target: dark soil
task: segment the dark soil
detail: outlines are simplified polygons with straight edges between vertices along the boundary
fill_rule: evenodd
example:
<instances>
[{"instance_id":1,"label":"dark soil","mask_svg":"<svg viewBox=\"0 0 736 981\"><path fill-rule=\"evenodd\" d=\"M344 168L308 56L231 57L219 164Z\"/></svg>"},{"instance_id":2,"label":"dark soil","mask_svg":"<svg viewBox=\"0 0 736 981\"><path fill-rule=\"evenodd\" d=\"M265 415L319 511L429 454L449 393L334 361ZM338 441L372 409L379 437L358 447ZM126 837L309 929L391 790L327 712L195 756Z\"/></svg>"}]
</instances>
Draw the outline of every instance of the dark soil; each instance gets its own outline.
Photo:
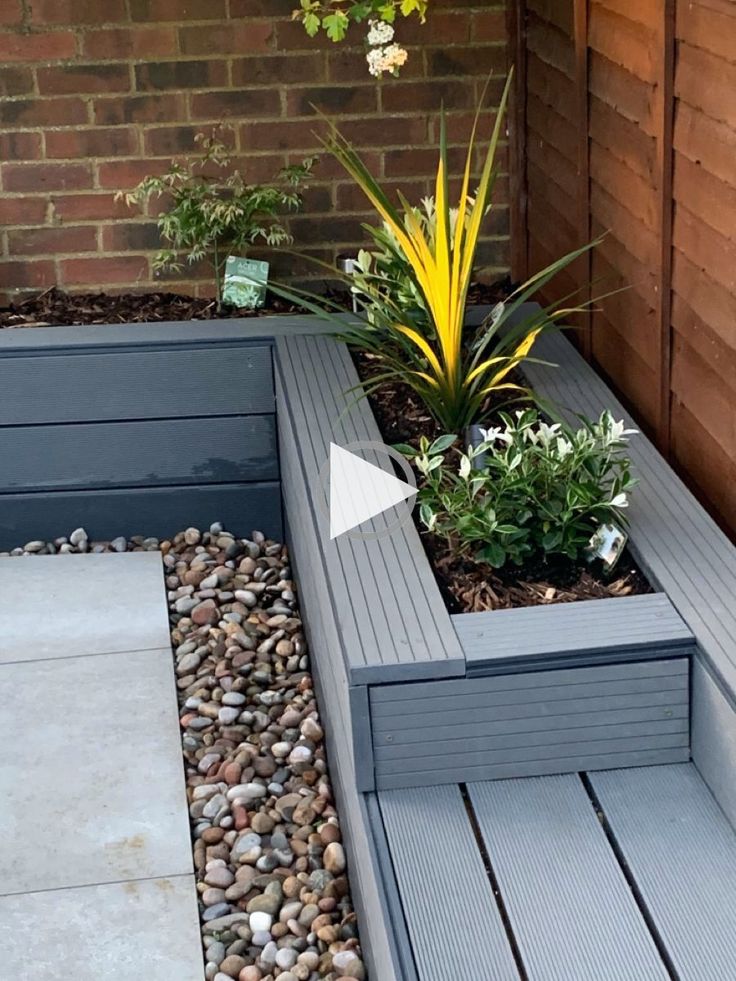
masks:
<instances>
[{"instance_id":1,"label":"dark soil","mask_svg":"<svg viewBox=\"0 0 736 981\"><path fill-rule=\"evenodd\" d=\"M112 295L101 293L70 294L53 287L42 293L0 309L0 328L36 327L72 325L94 325L151 322L227 319L239 317L253 317L296 312L297 308L270 295L267 306L256 310L227 307L219 308L215 299L197 298L164 292Z\"/></svg>"},{"instance_id":2,"label":"dark soil","mask_svg":"<svg viewBox=\"0 0 736 981\"><path fill-rule=\"evenodd\" d=\"M301 309L268 293L266 306L258 309L226 307L219 307L215 298L195 298L170 292L130 293L110 295L103 292L71 294L55 287L0 309L0 329L76 325L92 325L224 319L298 313ZM470 302L476 304L497 302L509 288L508 280L489 286L475 284L471 287ZM321 292L336 300L340 295L326 281L322 286ZM343 293L346 310L350 299Z\"/></svg>"},{"instance_id":3,"label":"dark soil","mask_svg":"<svg viewBox=\"0 0 736 981\"><path fill-rule=\"evenodd\" d=\"M581 566L559 557L552 561L537 560L520 567L509 564L499 570L459 555L442 541L419 529L449 612L474 612L618 597L652 592L652 588L628 551L624 552L611 576L607 576L600 563Z\"/></svg>"}]
</instances>

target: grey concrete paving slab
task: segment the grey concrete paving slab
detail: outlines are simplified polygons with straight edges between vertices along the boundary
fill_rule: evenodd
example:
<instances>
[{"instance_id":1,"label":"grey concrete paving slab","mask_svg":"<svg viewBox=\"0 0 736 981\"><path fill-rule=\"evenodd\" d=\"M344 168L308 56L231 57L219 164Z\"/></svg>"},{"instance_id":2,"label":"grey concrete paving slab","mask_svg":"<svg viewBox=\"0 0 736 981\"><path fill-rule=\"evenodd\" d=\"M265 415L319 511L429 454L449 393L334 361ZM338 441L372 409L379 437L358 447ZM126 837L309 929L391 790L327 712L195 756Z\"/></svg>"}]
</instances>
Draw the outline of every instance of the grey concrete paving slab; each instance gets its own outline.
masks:
<instances>
[{"instance_id":1,"label":"grey concrete paving slab","mask_svg":"<svg viewBox=\"0 0 736 981\"><path fill-rule=\"evenodd\" d=\"M0 558L0 663L161 648L169 645L169 638L161 556L158 552L116 554L78 554Z\"/></svg>"},{"instance_id":2,"label":"grey concrete paving slab","mask_svg":"<svg viewBox=\"0 0 736 981\"><path fill-rule=\"evenodd\" d=\"M33 893L0 898L0 977L5 981L47 981L52 978L67 981L189 981L202 981L203 969L193 875Z\"/></svg>"},{"instance_id":3,"label":"grey concrete paving slab","mask_svg":"<svg viewBox=\"0 0 736 981\"><path fill-rule=\"evenodd\" d=\"M0 700L4 749L0 761L0 892L5 894L190 873L192 865L171 651L168 647L153 651L129 652L0 665ZM37 565L36 559L28 559L29 568Z\"/></svg>"}]
</instances>

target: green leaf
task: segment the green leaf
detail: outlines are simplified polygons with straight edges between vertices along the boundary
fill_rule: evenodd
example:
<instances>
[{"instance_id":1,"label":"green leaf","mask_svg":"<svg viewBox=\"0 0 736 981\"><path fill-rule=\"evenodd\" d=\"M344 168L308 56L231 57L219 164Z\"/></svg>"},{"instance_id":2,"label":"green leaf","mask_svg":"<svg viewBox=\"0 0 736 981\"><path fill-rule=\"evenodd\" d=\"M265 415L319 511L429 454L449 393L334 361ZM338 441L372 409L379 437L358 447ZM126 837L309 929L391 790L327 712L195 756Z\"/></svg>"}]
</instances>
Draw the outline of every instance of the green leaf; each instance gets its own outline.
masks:
<instances>
[{"instance_id":1,"label":"green leaf","mask_svg":"<svg viewBox=\"0 0 736 981\"><path fill-rule=\"evenodd\" d=\"M497 542L489 542L475 554L479 561L486 562L495 568L501 568L505 563L507 556L505 551Z\"/></svg>"},{"instance_id":2,"label":"green leaf","mask_svg":"<svg viewBox=\"0 0 736 981\"><path fill-rule=\"evenodd\" d=\"M310 37L314 37L318 33L320 26L320 20L319 16L311 12L307 12L304 16L303 21L306 32Z\"/></svg>"},{"instance_id":3,"label":"green leaf","mask_svg":"<svg viewBox=\"0 0 736 981\"><path fill-rule=\"evenodd\" d=\"M429 454L441 453L453 446L457 438L454 434L446 434L438 437L433 441L428 450Z\"/></svg>"},{"instance_id":4,"label":"green leaf","mask_svg":"<svg viewBox=\"0 0 736 981\"><path fill-rule=\"evenodd\" d=\"M398 443L396 444L392 444L392 448L403 455L412 458L418 455L416 448L409 445L409 444Z\"/></svg>"},{"instance_id":5,"label":"green leaf","mask_svg":"<svg viewBox=\"0 0 736 981\"><path fill-rule=\"evenodd\" d=\"M322 26L325 30L328 36L334 43L343 40L346 34L349 24L349 20L346 13L340 10L336 10L322 18Z\"/></svg>"}]
</instances>

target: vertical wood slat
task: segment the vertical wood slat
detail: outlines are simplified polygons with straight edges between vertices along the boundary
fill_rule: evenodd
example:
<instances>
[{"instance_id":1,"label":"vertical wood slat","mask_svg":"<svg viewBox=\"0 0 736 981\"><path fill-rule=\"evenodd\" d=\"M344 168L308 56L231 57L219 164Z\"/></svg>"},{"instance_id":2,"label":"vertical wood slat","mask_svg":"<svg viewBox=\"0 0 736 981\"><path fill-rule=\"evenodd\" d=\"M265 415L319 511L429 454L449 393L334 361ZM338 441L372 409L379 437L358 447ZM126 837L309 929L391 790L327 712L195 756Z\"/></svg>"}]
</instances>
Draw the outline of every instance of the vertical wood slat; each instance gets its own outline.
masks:
<instances>
[{"instance_id":1,"label":"vertical wood slat","mask_svg":"<svg viewBox=\"0 0 736 981\"><path fill-rule=\"evenodd\" d=\"M589 107L588 0L574 0L575 91L576 95L575 117L577 124L577 188L576 203L577 207L576 222L580 247L590 241L590 168L589 145ZM579 303L583 304L591 300L592 257L589 250L578 260L579 278L582 288ZM592 315L589 307L580 316L582 331L582 351L587 361L592 359Z\"/></svg>"},{"instance_id":2,"label":"vertical wood slat","mask_svg":"<svg viewBox=\"0 0 736 981\"><path fill-rule=\"evenodd\" d=\"M515 76L508 116L508 126L510 157L509 175L510 193L510 221L511 275L514 280L528 278L528 258L526 138L527 133L526 110L526 88L527 84L526 55L526 0L507 4L508 56L508 70L513 68Z\"/></svg>"},{"instance_id":3,"label":"vertical wood slat","mask_svg":"<svg viewBox=\"0 0 736 981\"><path fill-rule=\"evenodd\" d=\"M657 446L666 457L670 454L671 432L672 344L671 306L672 272L673 196L673 156L675 45L675 0L663 0L659 28L660 53L657 62L657 78L654 96L655 101L657 182L658 232L660 251L656 274L658 297L657 316L658 320L659 370L659 410L657 430Z\"/></svg>"}]
</instances>

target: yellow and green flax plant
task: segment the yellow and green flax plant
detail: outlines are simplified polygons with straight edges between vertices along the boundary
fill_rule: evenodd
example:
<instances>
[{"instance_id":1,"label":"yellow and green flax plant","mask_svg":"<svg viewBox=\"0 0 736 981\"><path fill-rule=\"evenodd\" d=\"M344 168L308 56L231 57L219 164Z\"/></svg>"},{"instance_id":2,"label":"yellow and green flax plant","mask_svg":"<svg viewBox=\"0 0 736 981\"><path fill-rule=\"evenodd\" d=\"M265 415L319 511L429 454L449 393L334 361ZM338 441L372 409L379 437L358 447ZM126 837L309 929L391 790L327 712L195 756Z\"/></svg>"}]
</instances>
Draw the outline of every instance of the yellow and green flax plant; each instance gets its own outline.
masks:
<instances>
[{"instance_id":1,"label":"yellow and green flax plant","mask_svg":"<svg viewBox=\"0 0 736 981\"><path fill-rule=\"evenodd\" d=\"M447 136L444 109L441 114L439 156L433 200L424 203L425 211L412 206L402 194L398 195L399 208L394 206L352 146L332 123L324 144L362 190L382 221L381 229L365 228L383 250L393 254L396 279L364 273L361 281L369 286L357 296L368 317L341 330L342 338L371 355L378 370L363 387L367 392L389 380L407 383L420 397L445 432L459 433L470 424L482 420L490 395L501 390L526 391L507 376L528 357L537 338L582 307L546 308L520 321L515 312L554 276L596 243L591 243L560 258L516 288L503 307L470 334L466 326L466 305L484 220L493 207L492 196L496 173L496 159L512 78L509 74L482 163L477 188L470 188L483 98L478 106L466 156L459 199L453 208L449 201ZM400 280L409 278L419 302L412 306L398 301ZM300 300L308 309L312 300Z\"/></svg>"}]
</instances>

